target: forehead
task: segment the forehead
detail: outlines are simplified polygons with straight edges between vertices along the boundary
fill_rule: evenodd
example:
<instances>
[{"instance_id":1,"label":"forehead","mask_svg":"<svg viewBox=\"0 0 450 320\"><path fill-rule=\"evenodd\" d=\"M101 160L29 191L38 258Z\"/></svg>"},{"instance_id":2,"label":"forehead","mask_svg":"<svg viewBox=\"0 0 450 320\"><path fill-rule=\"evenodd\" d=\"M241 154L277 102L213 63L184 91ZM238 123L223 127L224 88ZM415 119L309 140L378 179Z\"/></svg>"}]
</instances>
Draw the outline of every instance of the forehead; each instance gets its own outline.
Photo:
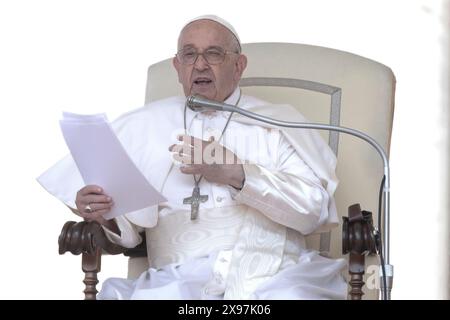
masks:
<instances>
[{"instance_id":1,"label":"forehead","mask_svg":"<svg viewBox=\"0 0 450 320\"><path fill-rule=\"evenodd\" d=\"M181 32L179 37L178 46L180 48L187 46L193 46L199 48L205 48L213 46L227 47L230 43L232 35L230 31L226 28L220 24L214 21L208 20L200 20L191 23L184 28Z\"/></svg>"}]
</instances>

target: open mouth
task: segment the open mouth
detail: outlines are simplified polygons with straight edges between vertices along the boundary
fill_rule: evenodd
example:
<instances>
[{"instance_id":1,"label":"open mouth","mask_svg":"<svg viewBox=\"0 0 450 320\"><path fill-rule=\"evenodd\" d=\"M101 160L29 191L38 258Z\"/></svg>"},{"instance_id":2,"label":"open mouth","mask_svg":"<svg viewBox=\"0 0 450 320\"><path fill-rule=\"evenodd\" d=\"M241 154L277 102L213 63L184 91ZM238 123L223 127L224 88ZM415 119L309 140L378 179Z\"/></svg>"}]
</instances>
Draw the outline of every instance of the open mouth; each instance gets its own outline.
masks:
<instances>
[{"instance_id":1,"label":"open mouth","mask_svg":"<svg viewBox=\"0 0 450 320\"><path fill-rule=\"evenodd\" d=\"M207 78L198 78L194 80L194 84L200 86L208 85L212 83L212 80Z\"/></svg>"}]
</instances>

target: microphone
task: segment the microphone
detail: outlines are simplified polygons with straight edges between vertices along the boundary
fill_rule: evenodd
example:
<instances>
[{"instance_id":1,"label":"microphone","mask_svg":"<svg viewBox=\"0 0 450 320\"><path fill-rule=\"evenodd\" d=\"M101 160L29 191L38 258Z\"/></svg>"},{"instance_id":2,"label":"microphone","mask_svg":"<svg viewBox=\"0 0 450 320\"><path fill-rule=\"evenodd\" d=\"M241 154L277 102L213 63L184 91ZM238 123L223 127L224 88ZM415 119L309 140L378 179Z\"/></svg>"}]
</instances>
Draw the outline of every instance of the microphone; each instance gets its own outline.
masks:
<instances>
[{"instance_id":1,"label":"microphone","mask_svg":"<svg viewBox=\"0 0 450 320\"><path fill-rule=\"evenodd\" d=\"M384 201L384 213L382 221L384 222L384 230L382 247L382 251L384 255L384 263L382 263L382 275L388 282L382 285L385 295L385 299L390 300L390 296L393 280L393 266L389 264L390 258L390 254L389 250L390 246L390 173L389 162L386 154L382 147L370 136L360 131L346 127L336 126L318 123L294 122L283 121L274 119L251 112L232 105L210 100L196 95L192 95L187 98L186 104L192 111L201 112L210 110L231 112L235 112L255 120L282 127L294 128L313 129L341 132L355 136L367 142L376 149L382 159L384 167L384 174L385 178L383 191Z\"/></svg>"},{"instance_id":2,"label":"microphone","mask_svg":"<svg viewBox=\"0 0 450 320\"><path fill-rule=\"evenodd\" d=\"M207 99L200 96L194 95L192 95L187 98L187 102L186 103L189 108L194 111L199 112L215 110L216 111L233 111L235 107L234 106Z\"/></svg>"}]
</instances>

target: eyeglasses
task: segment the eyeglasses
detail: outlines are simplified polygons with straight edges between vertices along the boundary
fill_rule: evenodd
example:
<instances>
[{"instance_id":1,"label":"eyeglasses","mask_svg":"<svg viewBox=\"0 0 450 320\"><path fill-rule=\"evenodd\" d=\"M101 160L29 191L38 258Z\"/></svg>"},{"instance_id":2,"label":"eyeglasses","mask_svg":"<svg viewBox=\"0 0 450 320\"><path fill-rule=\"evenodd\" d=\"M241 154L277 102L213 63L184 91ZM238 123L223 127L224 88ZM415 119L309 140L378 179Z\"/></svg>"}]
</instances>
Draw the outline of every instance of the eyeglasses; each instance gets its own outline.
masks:
<instances>
[{"instance_id":1,"label":"eyeglasses","mask_svg":"<svg viewBox=\"0 0 450 320\"><path fill-rule=\"evenodd\" d=\"M207 63L212 65L221 64L225 59L226 54L239 54L236 52L226 51L219 47L212 47L206 49L203 53L199 53L195 48L186 48L179 51L176 56L181 63L187 65L191 65L195 63L201 54Z\"/></svg>"}]
</instances>

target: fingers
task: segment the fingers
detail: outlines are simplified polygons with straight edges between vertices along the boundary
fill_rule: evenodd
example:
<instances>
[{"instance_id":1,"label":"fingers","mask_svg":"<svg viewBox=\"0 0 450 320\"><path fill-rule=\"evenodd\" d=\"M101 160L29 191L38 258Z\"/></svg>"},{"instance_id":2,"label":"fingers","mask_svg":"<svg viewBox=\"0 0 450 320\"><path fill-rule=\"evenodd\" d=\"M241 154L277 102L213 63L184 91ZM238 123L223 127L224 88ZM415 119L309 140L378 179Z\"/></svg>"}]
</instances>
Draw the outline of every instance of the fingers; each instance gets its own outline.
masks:
<instances>
[{"instance_id":1,"label":"fingers","mask_svg":"<svg viewBox=\"0 0 450 320\"><path fill-rule=\"evenodd\" d=\"M81 216L89 221L92 220L97 220L105 214L109 212L114 204L113 202L109 202L107 203L91 203L85 206L80 211L79 209L80 213Z\"/></svg>"},{"instance_id":2,"label":"fingers","mask_svg":"<svg viewBox=\"0 0 450 320\"><path fill-rule=\"evenodd\" d=\"M192 146L198 145L202 145L201 144L203 140L196 138L195 137L184 134L182 135L178 135L177 138L179 141L183 141L186 144L188 144Z\"/></svg>"},{"instance_id":3,"label":"fingers","mask_svg":"<svg viewBox=\"0 0 450 320\"><path fill-rule=\"evenodd\" d=\"M96 214L100 211L104 211L105 210L109 211L112 208L113 204L114 203L93 203L89 204L89 206L91 209L91 214L93 213L97 213Z\"/></svg>"},{"instance_id":4,"label":"fingers","mask_svg":"<svg viewBox=\"0 0 450 320\"><path fill-rule=\"evenodd\" d=\"M103 215L104 215L109 212L110 212L111 209L101 209L88 214L83 214L81 215L85 220L90 221L97 221L102 224L102 220L104 221Z\"/></svg>"},{"instance_id":5,"label":"fingers","mask_svg":"<svg viewBox=\"0 0 450 320\"><path fill-rule=\"evenodd\" d=\"M82 213L90 214L95 211L104 209L109 208L111 208L114 204L113 200L106 202L81 202L77 204L78 210Z\"/></svg>"},{"instance_id":6,"label":"fingers","mask_svg":"<svg viewBox=\"0 0 450 320\"><path fill-rule=\"evenodd\" d=\"M239 164L241 163L235 154L216 141L212 135L208 142L191 136L181 135L177 138L184 143L180 144L174 144L169 147L169 151L173 152L173 159L184 164Z\"/></svg>"},{"instance_id":7,"label":"fingers","mask_svg":"<svg viewBox=\"0 0 450 320\"><path fill-rule=\"evenodd\" d=\"M201 149L205 147L205 146L209 144L209 141L213 141L214 139L214 137L210 137L212 138L212 140L206 141L192 136L186 135L178 135L177 138L179 141L183 141L183 144L189 146L190 148Z\"/></svg>"},{"instance_id":8,"label":"fingers","mask_svg":"<svg viewBox=\"0 0 450 320\"><path fill-rule=\"evenodd\" d=\"M188 165L193 164L192 157L190 156L181 155L178 153L174 153L173 155L173 159L185 165Z\"/></svg>"},{"instance_id":9,"label":"fingers","mask_svg":"<svg viewBox=\"0 0 450 320\"><path fill-rule=\"evenodd\" d=\"M103 214L109 212L114 204L112 198L104 193L104 189L96 185L87 185L78 191L75 203L79 213L84 218L90 220L94 220Z\"/></svg>"},{"instance_id":10,"label":"fingers","mask_svg":"<svg viewBox=\"0 0 450 320\"><path fill-rule=\"evenodd\" d=\"M178 161L184 164L192 164L194 163L199 164L203 163L203 151L214 139L210 139L210 141L206 141L196 138L192 136L184 135L180 135L176 138L184 143L180 144L174 144L169 147L169 151L173 152L173 156L174 160Z\"/></svg>"},{"instance_id":11,"label":"fingers","mask_svg":"<svg viewBox=\"0 0 450 320\"><path fill-rule=\"evenodd\" d=\"M178 139L184 143L180 144L174 144L169 147L169 151L173 152L173 156L174 160L178 161L184 164L189 164L193 163L194 156L195 152L194 147L191 143L194 143L195 138L185 135L181 135L183 136L178 136Z\"/></svg>"},{"instance_id":12,"label":"fingers","mask_svg":"<svg viewBox=\"0 0 450 320\"><path fill-rule=\"evenodd\" d=\"M78 191L78 195L79 193L82 197L83 196L93 193L91 194L103 194L103 189L100 187L96 185L87 185Z\"/></svg>"},{"instance_id":13,"label":"fingers","mask_svg":"<svg viewBox=\"0 0 450 320\"><path fill-rule=\"evenodd\" d=\"M80 199L81 204L86 204L84 205L95 203L108 203L112 202L112 198L108 196L104 195L89 194Z\"/></svg>"},{"instance_id":14,"label":"fingers","mask_svg":"<svg viewBox=\"0 0 450 320\"><path fill-rule=\"evenodd\" d=\"M187 156L192 157L193 151L193 147L189 145L185 144L181 144L177 145L175 144L169 147L169 151L170 151L181 156Z\"/></svg>"},{"instance_id":15,"label":"fingers","mask_svg":"<svg viewBox=\"0 0 450 320\"><path fill-rule=\"evenodd\" d=\"M190 165L188 166L180 167L180 171L185 174L203 174L203 165Z\"/></svg>"}]
</instances>

